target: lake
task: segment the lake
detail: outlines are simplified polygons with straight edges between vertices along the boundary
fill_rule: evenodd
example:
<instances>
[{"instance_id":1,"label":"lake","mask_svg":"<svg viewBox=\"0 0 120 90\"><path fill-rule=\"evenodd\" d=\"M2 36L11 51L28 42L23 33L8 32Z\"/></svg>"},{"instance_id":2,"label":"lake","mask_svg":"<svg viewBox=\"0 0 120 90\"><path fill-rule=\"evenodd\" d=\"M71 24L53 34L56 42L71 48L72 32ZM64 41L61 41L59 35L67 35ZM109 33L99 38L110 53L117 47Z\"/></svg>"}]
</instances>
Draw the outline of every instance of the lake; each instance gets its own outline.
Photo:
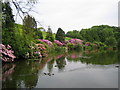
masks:
<instances>
[{"instance_id":1,"label":"lake","mask_svg":"<svg viewBox=\"0 0 120 90\"><path fill-rule=\"evenodd\" d=\"M118 88L118 63L118 53L119 52L110 50L104 51L105 50L99 51L100 50L96 50L92 51L76 52L63 53L55 54L51 54L47 57L42 59L43 60L21 60L11 63L7 63L2 65L2 70L3 68L2 75L2 87L5 88Z\"/></svg>"}]
</instances>

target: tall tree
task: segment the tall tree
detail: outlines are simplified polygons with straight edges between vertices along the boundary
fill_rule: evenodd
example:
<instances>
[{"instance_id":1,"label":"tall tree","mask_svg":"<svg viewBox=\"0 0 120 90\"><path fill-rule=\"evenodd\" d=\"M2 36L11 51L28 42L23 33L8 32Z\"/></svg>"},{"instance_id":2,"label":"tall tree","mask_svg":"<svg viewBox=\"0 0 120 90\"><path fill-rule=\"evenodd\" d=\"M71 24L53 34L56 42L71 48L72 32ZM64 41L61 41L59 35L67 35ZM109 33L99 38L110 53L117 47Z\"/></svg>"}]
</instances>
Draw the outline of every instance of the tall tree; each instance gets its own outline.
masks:
<instances>
[{"instance_id":1,"label":"tall tree","mask_svg":"<svg viewBox=\"0 0 120 90\"><path fill-rule=\"evenodd\" d=\"M29 15L28 15L24 17L23 22L23 29L27 35L28 34L29 34L33 37L35 37L35 33L37 30L37 24L34 17L33 17Z\"/></svg>"},{"instance_id":2,"label":"tall tree","mask_svg":"<svg viewBox=\"0 0 120 90\"><path fill-rule=\"evenodd\" d=\"M54 41L54 39L51 28L50 27L49 25L47 33L45 40L46 39L52 42Z\"/></svg>"},{"instance_id":3,"label":"tall tree","mask_svg":"<svg viewBox=\"0 0 120 90\"><path fill-rule=\"evenodd\" d=\"M8 45L6 44L12 45L14 41L14 26L15 22L14 19L14 15L12 14L12 10L10 6L10 3L9 2L5 2L3 3L2 4L2 43L6 45Z\"/></svg>"},{"instance_id":4,"label":"tall tree","mask_svg":"<svg viewBox=\"0 0 120 90\"><path fill-rule=\"evenodd\" d=\"M43 35L41 30L38 28L36 32L36 34L35 34L37 39L43 39Z\"/></svg>"},{"instance_id":5,"label":"tall tree","mask_svg":"<svg viewBox=\"0 0 120 90\"><path fill-rule=\"evenodd\" d=\"M56 40L58 40L62 42L66 41L65 40L65 32L60 28L58 28L56 35Z\"/></svg>"}]
</instances>

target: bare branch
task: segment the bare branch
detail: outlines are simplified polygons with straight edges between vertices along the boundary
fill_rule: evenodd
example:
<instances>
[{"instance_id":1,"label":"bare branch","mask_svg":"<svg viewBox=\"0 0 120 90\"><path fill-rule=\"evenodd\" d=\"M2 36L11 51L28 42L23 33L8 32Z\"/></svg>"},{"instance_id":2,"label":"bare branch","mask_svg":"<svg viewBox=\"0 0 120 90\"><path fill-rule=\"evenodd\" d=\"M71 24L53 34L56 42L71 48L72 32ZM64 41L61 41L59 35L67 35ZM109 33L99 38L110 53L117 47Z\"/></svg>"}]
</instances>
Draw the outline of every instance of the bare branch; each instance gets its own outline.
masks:
<instances>
[{"instance_id":1,"label":"bare branch","mask_svg":"<svg viewBox=\"0 0 120 90\"><path fill-rule=\"evenodd\" d=\"M12 2L15 7L17 11L17 14L16 15L19 15L20 17L23 20L23 16L25 16L25 15L29 15L29 13L30 11L34 11L32 9L36 1L36 0L29 0L26 2L19 1L19 2L17 0L12 0ZM21 4L24 4L25 3L25 6L24 7ZM27 7L28 7L28 8ZM35 12L35 11L34 12Z\"/></svg>"}]
</instances>

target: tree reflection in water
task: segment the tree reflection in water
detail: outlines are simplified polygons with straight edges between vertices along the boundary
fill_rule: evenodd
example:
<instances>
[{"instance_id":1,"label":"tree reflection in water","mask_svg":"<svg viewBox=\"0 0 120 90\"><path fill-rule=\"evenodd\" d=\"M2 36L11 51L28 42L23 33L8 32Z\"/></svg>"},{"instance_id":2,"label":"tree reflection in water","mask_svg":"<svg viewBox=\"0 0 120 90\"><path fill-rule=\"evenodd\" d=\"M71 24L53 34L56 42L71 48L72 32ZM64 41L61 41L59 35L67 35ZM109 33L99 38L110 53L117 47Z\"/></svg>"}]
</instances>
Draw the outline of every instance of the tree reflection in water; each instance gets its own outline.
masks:
<instances>
[{"instance_id":1,"label":"tree reflection in water","mask_svg":"<svg viewBox=\"0 0 120 90\"><path fill-rule=\"evenodd\" d=\"M47 75L51 76L55 74L53 73L64 72L65 66L67 66L67 69L65 69L69 72L81 70L91 68L100 68L100 66L103 67L103 65L107 65L119 63L118 62L119 55L117 51L86 51L84 52L73 52L66 54L60 54L52 55L48 57L44 58L40 61L29 60L25 60L7 64L3 64L2 69L3 67L3 72L2 74L3 78L2 83L3 81L3 88L32 88L36 87L36 86L38 82L38 76L40 79L42 75L43 78L46 74ZM68 68L69 65L65 63L68 63L66 62L79 62L86 65L84 67L80 66L72 67ZM58 68L58 72L54 72L52 71L56 68ZM46 67L47 71L44 71L45 68L43 67ZM89 65L87 67L87 64L91 64ZM72 63L74 64L76 63ZM95 67L94 66L95 64Z\"/></svg>"},{"instance_id":2,"label":"tree reflection in water","mask_svg":"<svg viewBox=\"0 0 120 90\"><path fill-rule=\"evenodd\" d=\"M57 68L58 66L59 71L63 71L66 64L65 57L64 55L64 57L60 57L60 58L56 60Z\"/></svg>"},{"instance_id":3,"label":"tree reflection in water","mask_svg":"<svg viewBox=\"0 0 120 90\"><path fill-rule=\"evenodd\" d=\"M5 64L4 66L3 64L2 71L3 71L2 74L3 78L2 76L3 83L6 79L10 79L10 75L12 75L12 73L13 73L16 66L16 64Z\"/></svg>"}]
</instances>

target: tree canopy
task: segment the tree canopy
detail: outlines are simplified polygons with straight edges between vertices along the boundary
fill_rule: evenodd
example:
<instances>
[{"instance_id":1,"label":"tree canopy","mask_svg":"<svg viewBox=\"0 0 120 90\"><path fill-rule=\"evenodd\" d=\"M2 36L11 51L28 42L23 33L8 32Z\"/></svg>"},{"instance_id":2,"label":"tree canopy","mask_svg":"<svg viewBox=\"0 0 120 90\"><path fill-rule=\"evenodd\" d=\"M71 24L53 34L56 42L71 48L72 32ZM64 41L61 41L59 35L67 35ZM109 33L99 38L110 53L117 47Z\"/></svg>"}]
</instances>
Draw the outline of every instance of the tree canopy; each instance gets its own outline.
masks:
<instances>
[{"instance_id":1,"label":"tree canopy","mask_svg":"<svg viewBox=\"0 0 120 90\"><path fill-rule=\"evenodd\" d=\"M54 41L54 39L51 28L49 27L48 26L47 34L45 39L46 39L52 42Z\"/></svg>"},{"instance_id":2,"label":"tree canopy","mask_svg":"<svg viewBox=\"0 0 120 90\"><path fill-rule=\"evenodd\" d=\"M56 40L58 40L62 42L65 41L65 32L60 28L58 28L56 35Z\"/></svg>"}]
</instances>

